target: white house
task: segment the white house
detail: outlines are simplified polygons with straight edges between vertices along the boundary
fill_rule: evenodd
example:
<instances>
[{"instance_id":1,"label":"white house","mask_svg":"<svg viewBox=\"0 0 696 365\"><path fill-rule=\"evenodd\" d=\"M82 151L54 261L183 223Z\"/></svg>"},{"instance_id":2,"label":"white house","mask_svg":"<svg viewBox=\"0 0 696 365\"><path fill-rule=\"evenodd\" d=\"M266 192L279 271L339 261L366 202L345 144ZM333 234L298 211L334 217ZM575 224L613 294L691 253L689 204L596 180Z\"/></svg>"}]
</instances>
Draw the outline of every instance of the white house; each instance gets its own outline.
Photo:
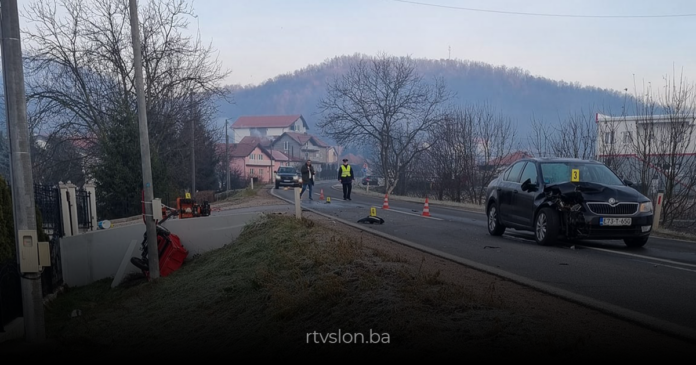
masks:
<instances>
[{"instance_id":1,"label":"white house","mask_svg":"<svg viewBox=\"0 0 696 365\"><path fill-rule=\"evenodd\" d=\"M694 128L696 118L693 114L687 115L654 115L632 116L609 116L597 113L596 117L597 127L597 157L633 156L643 154L668 154L672 153L680 155L691 154L696 150L696 134Z\"/></svg>"},{"instance_id":2,"label":"white house","mask_svg":"<svg viewBox=\"0 0 696 365\"><path fill-rule=\"evenodd\" d=\"M239 143L243 138L248 136L263 137L270 137L279 136L286 132L304 133L308 130L308 126L302 115L268 115L266 116L242 116L237 119L232 126L233 132L232 143Z\"/></svg>"},{"instance_id":3,"label":"white house","mask_svg":"<svg viewBox=\"0 0 696 365\"><path fill-rule=\"evenodd\" d=\"M596 114L597 129L597 157L622 176L638 184L640 189L651 194L664 187L668 179L679 188L693 189L696 178L696 135L695 131L696 117L692 114L625 116L611 116Z\"/></svg>"}]
</instances>

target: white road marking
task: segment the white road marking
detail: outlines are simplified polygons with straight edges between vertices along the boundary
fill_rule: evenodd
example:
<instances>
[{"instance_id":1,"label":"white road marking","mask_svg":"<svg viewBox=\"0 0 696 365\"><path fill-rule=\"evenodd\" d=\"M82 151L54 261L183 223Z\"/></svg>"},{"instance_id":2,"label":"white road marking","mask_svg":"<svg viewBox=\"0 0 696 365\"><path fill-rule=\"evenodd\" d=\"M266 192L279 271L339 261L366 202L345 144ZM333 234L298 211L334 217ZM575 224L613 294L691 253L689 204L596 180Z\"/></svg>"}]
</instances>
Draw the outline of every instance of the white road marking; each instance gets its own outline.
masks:
<instances>
[{"instance_id":1,"label":"white road marking","mask_svg":"<svg viewBox=\"0 0 696 365\"><path fill-rule=\"evenodd\" d=\"M689 267L696 268L696 264L691 264L670 260L641 255L605 249L585 246L581 247L588 249L602 251L617 254L635 257L648 260L659 261Z\"/></svg>"},{"instance_id":2,"label":"white road marking","mask_svg":"<svg viewBox=\"0 0 696 365\"><path fill-rule=\"evenodd\" d=\"M428 217L417 214L412 213L408 212L405 212L397 210L393 210L389 209L388 211L404 214L411 215L415 216L420 217L437 220L444 220L444 219L432 217Z\"/></svg>"},{"instance_id":3,"label":"white road marking","mask_svg":"<svg viewBox=\"0 0 696 365\"><path fill-rule=\"evenodd\" d=\"M696 272L696 270L679 267L669 265L655 264L655 266L660 266L667 267L680 270L688 271L692 272Z\"/></svg>"}]
</instances>

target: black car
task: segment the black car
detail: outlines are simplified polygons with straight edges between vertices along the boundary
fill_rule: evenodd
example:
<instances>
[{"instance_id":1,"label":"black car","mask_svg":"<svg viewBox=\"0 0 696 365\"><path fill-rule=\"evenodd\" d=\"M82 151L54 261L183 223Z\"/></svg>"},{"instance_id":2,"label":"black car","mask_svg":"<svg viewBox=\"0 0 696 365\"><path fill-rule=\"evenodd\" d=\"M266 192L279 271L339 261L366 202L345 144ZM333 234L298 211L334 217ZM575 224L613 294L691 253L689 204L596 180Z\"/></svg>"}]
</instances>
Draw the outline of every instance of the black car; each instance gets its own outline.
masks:
<instances>
[{"instance_id":1,"label":"black car","mask_svg":"<svg viewBox=\"0 0 696 365\"><path fill-rule=\"evenodd\" d=\"M282 186L302 187L302 180L301 175L296 168L292 167L280 167L275 174L275 190Z\"/></svg>"},{"instance_id":2,"label":"black car","mask_svg":"<svg viewBox=\"0 0 696 365\"><path fill-rule=\"evenodd\" d=\"M630 181L620 179L614 172L601 162L576 159L546 158L527 158L515 162L487 186L487 201L488 230L491 235L502 235L507 228L534 232L536 242L541 245L553 244L559 237L570 239L622 239L628 247L641 247L647 243L652 228L653 216L652 201L631 187Z\"/></svg>"}]
</instances>

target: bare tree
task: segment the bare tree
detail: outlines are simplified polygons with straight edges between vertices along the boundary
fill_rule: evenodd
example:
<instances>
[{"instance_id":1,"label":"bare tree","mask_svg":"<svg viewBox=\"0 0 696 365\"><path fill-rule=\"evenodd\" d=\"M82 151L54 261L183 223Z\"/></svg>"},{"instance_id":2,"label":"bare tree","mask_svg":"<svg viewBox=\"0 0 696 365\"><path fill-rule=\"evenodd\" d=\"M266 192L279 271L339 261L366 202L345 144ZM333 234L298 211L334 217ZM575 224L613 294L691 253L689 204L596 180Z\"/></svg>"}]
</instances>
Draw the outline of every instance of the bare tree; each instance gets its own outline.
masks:
<instances>
[{"instance_id":1,"label":"bare tree","mask_svg":"<svg viewBox=\"0 0 696 365\"><path fill-rule=\"evenodd\" d=\"M344 75L338 78L328 86L326 97L320 101L318 106L324 118L318 125L326 134L342 145L350 144L368 146L376 146L379 150L379 164L382 168L387 192L390 194L414 158L429 148L433 141L432 131L441 121L441 108L449 96L441 79L436 79L433 84L426 83L416 74L414 62L408 57L393 57L382 54L374 58L365 58L360 60Z\"/></svg>"},{"instance_id":2,"label":"bare tree","mask_svg":"<svg viewBox=\"0 0 696 365\"><path fill-rule=\"evenodd\" d=\"M437 188L438 198L442 199L446 197L457 202L465 200L477 204L482 204L485 198L485 189L488 184L499 172L505 162L504 158L516 150L519 146L515 141L516 132L511 121L500 114L495 113L493 108L487 104L453 108L447 113L443 123L437 130L433 132L435 141L428 153L428 168L433 170L437 176Z\"/></svg>"},{"instance_id":3,"label":"bare tree","mask_svg":"<svg viewBox=\"0 0 696 365\"><path fill-rule=\"evenodd\" d=\"M664 92L657 92L649 85L634 93L636 115L611 118L605 118L599 123L601 128L616 128L621 134L615 148L605 155L621 161L619 170L624 172L633 180L639 182L637 189L654 200L658 190L663 190L664 194L662 213L664 225L669 226L678 218L693 217L696 192L696 161L694 157L696 153L695 129L696 89L694 85L673 74L665 77ZM599 141L601 145L606 145L606 139Z\"/></svg>"},{"instance_id":4,"label":"bare tree","mask_svg":"<svg viewBox=\"0 0 696 365\"><path fill-rule=\"evenodd\" d=\"M552 126L533 118L531 122L533 133L528 137L528 141L535 155L544 156L566 157L570 158L591 159L595 158L597 151L596 152L597 127L594 119L594 113L581 111L581 112L570 113L565 119L559 119L558 123ZM593 110L592 106L588 110Z\"/></svg>"},{"instance_id":5,"label":"bare tree","mask_svg":"<svg viewBox=\"0 0 696 365\"><path fill-rule=\"evenodd\" d=\"M658 97L661 113L659 117L653 116L645 128L649 128L646 133L653 142L651 161L653 170L658 172L657 176L661 187L664 191L664 202L662 210L662 218L665 226L671 226L676 218L685 217L689 211L693 211L696 192L696 161L694 157L696 150L695 132L696 90L694 85L685 81L683 77L677 78L673 73L672 77L666 76L664 90Z\"/></svg>"},{"instance_id":6,"label":"bare tree","mask_svg":"<svg viewBox=\"0 0 696 365\"><path fill-rule=\"evenodd\" d=\"M466 118L470 119L473 125L475 148L474 160L477 165L469 167L470 173L476 179L469 185L470 193L470 199L475 203L481 205L485 203L485 190L490 181L498 175L505 162L505 158L509 156L520 148L517 138L517 132L510 119L497 112L487 103L469 108Z\"/></svg>"},{"instance_id":7,"label":"bare tree","mask_svg":"<svg viewBox=\"0 0 696 365\"><path fill-rule=\"evenodd\" d=\"M49 118L36 118L36 129L70 138L87 138L98 147L96 163L115 163L131 156L123 150L138 150L136 102L128 2L121 0L101 0L90 2L75 0L37 0L26 6L23 16L36 27L24 34L26 42L28 97L37 107L36 111L40 116L43 110L58 111ZM163 167L156 176L156 188L188 175L181 172L187 168L191 144L195 145L201 156L211 155L202 149L215 148L204 139L218 137L211 120L216 110L215 99L228 97L225 89L219 85L228 73L221 71L212 47L203 45L200 38L183 35L193 14L191 6L182 0L158 0L147 2L141 13L142 45L150 145L154 163ZM128 167L123 173L139 175L141 170ZM129 179L133 190L139 191L137 179ZM202 130L191 139L192 117L196 130ZM135 139L132 132L122 133L123 128L135 131ZM129 143L121 146L109 146L114 143ZM114 151L124 155L114 159ZM108 184L105 178L97 184ZM208 174L215 175L212 167Z\"/></svg>"}]
</instances>

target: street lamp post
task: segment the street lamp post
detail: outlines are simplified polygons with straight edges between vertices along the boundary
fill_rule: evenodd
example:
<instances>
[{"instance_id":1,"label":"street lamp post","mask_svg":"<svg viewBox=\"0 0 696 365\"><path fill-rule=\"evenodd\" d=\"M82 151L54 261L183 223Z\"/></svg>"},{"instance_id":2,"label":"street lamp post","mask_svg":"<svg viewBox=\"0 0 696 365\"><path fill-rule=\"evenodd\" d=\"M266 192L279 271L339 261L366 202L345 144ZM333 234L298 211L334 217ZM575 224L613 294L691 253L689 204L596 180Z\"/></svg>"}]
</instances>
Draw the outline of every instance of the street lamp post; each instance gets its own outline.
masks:
<instances>
[{"instance_id":1,"label":"street lamp post","mask_svg":"<svg viewBox=\"0 0 696 365\"><path fill-rule=\"evenodd\" d=\"M138 114L142 172L146 230L149 265L149 279L154 280L160 278L159 261L159 252L157 242L157 235L152 202L154 198L153 190L149 138L147 122L147 107L144 89L144 85L142 67L141 43L139 27L139 21L137 9L137 0L129 0L129 5L131 29L131 34L133 46L135 78L137 99L137 110Z\"/></svg>"},{"instance_id":2,"label":"street lamp post","mask_svg":"<svg viewBox=\"0 0 696 365\"><path fill-rule=\"evenodd\" d=\"M41 274L41 263L39 255L36 219L35 210L34 183L31 167L31 154L27 118L18 8L16 0L1 0L0 5L1 49L6 119L10 148L10 175L17 262L21 274L19 283L21 288L23 320L26 340L33 343L39 343L45 340L45 323Z\"/></svg>"},{"instance_id":3,"label":"street lamp post","mask_svg":"<svg viewBox=\"0 0 696 365\"><path fill-rule=\"evenodd\" d=\"M229 155L229 147L228 126L228 120L227 118L225 122L226 146L226 191L229 191L230 185L230 176Z\"/></svg>"}]
</instances>

